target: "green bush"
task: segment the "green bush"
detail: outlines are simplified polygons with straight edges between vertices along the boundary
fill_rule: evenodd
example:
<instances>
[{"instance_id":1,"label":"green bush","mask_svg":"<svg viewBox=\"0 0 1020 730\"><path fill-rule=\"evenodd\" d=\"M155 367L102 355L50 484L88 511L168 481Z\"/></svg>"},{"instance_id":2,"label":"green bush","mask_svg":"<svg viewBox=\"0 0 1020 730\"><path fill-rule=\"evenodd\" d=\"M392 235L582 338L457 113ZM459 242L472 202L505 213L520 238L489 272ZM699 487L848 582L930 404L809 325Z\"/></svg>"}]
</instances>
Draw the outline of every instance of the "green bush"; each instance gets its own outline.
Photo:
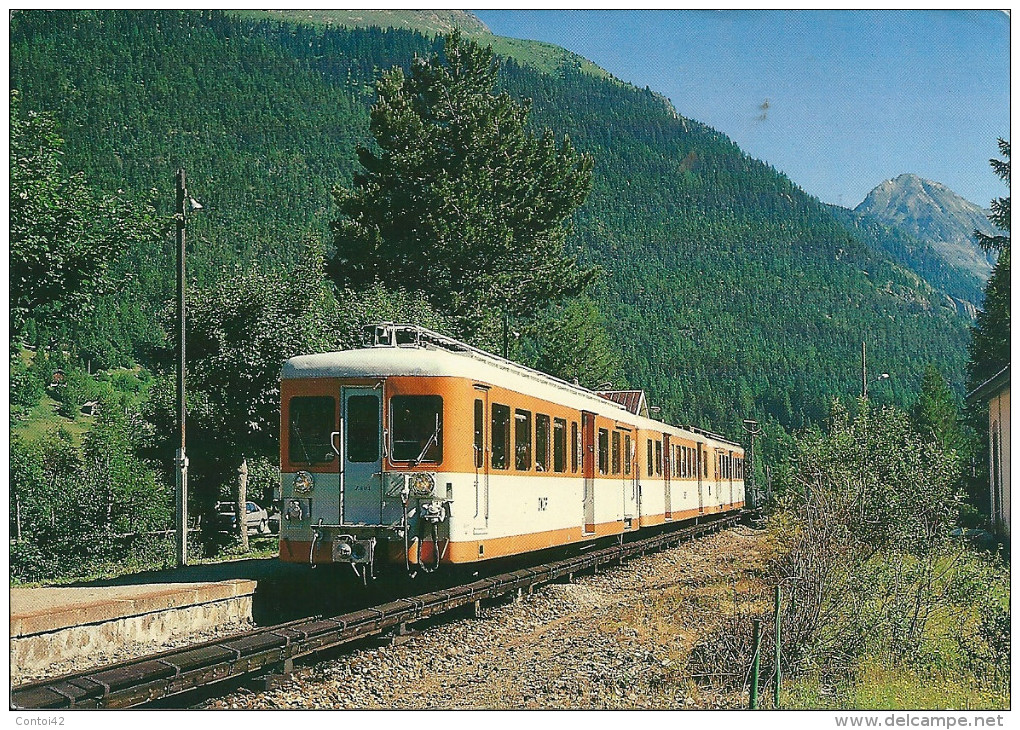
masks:
<instances>
[{"instance_id":1,"label":"green bush","mask_svg":"<svg viewBox=\"0 0 1020 730\"><path fill-rule=\"evenodd\" d=\"M140 555L162 560L171 554L165 548L166 536L153 534L170 528L172 521L172 489L158 478L152 468L136 456L137 416L124 410L120 398L100 393L100 413L78 449L65 429L53 430L37 442L28 443L13 435L11 442L11 568L11 579L21 581L36 581L67 577L83 577L139 560Z\"/></svg>"},{"instance_id":2,"label":"green bush","mask_svg":"<svg viewBox=\"0 0 1020 730\"><path fill-rule=\"evenodd\" d=\"M904 412L890 408L874 410L862 401L855 419L839 403L834 404L829 432L811 431L796 438L780 492L783 496L782 508L771 520L781 554L772 568L776 579L785 581L787 601L783 608L783 652L793 676L812 677L822 686L884 705L897 693L890 688L913 674L939 676L958 687L973 684L992 698L1001 696L1001 678L997 668L1009 654L1008 574L995 558L977 554L952 534L960 515L958 451L946 442L918 430ZM871 683L867 692L853 689Z\"/></svg>"}]
</instances>

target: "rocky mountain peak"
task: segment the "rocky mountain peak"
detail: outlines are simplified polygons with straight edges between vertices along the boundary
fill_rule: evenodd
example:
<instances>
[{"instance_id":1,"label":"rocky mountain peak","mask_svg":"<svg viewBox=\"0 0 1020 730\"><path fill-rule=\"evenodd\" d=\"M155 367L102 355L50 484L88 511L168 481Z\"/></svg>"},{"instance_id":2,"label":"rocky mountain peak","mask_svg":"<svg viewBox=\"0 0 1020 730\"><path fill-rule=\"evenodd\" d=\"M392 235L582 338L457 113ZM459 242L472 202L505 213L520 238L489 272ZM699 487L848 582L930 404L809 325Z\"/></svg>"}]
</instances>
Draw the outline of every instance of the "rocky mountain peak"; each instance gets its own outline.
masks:
<instances>
[{"instance_id":1,"label":"rocky mountain peak","mask_svg":"<svg viewBox=\"0 0 1020 730\"><path fill-rule=\"evenodd\" d=\"M987 217L989 211L963 198L944 185L907 173L885 181L872 190L855 211L887 225L897 227L930 244L949 265L975 274L983 280L989 276L994 259L980 249L973 236L974 229L991 234L994 230Z\"/></svg>"}]
</instances>

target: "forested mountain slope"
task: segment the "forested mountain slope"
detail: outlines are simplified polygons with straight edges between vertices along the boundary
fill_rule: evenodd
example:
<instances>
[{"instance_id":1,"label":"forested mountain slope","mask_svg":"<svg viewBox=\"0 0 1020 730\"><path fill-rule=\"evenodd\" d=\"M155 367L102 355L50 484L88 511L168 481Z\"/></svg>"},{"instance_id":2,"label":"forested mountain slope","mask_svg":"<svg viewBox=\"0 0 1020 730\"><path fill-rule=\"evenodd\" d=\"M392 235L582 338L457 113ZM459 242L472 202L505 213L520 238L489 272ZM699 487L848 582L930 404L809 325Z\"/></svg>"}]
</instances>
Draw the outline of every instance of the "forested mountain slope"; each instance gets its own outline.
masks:
<instances>
[{"instance_id":1,"label":"forested mountain slope","mask_svg":"<svg viewBox=\"0 0 1020 730\"><path fill-rule=\"evenodd\" d=\"M964 268L950 263L934 244L911 233L903 227L894 223L881 221L869 215L834 205L828 205L832 215L872 249L920 276L944 295L946 306L957 311L961 315L972 320L983 297L983 289L986 278Z\"/></svg>"},{"instance_id":2,"label":"forested mountain slope","mask_svg":"<svg viewBox=\"0 0 1020 730\"><path fill-rule=\"evenodd\" d=\"M865 337L874 368L894 374L875 397L902 402L912 398L925 365L934 361L958 387L962 381L967 333L965 324L927 283L864 244L824 206L771 167L748 157L723 134L677 114L662 96L583 71L569 60L550 73L507 60L501 81L513 95L533 99L533 122L564 134L595 158L594 190L576 217L572 241L582 259L605 269L595 292L631 383L645 387L666 418L700 423L733 433L741 417L774 417L791 427L819 418L832 395L851 397L859 391L858 352ZM143 196L153 187L164 211L171 205L174 170L187 167L190 191L206 207L189 218L192 274L200 286L237 267L270 267L295 261L307 240L327 240L331 186L348 183L355 168L355 144L368 142L368 112L377 71L429 52L437 42L407 30L325 28L194 11L16 12L11 22L11 85L24 93L23 108L52 111L61 120L69 169L83 169L94 184ZM162 336L154 323L174 283L168 241L165 251L138 251L122 265L132 274L121 296L106 302L98 336L137 356Z\"/></svg>"}]
</instances>

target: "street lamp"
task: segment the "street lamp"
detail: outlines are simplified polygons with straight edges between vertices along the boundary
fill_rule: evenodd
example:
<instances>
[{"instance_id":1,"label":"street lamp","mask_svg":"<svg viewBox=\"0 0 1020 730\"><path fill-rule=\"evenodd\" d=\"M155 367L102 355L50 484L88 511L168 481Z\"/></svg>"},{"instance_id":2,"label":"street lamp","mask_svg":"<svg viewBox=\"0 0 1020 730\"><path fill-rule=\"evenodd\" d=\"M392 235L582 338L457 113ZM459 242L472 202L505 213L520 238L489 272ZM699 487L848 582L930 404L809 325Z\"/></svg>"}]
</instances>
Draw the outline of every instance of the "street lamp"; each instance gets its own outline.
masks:
<instances>
[{"instance_id":1,"label":"street lamp","mask_svg":"<svg viewBox=\"0 0 1020 730\"><path fill-rule=\"evenodd\" d=\"M862 341L861 352L861 397L867 400L868 394L869 384L873 384L890 378L889 373L883 373L878 377L869 382L867 374L866 342Z\"/></svg>"},{"instance_id":2,"label":"street lamp","mask_svg":"<svg viewBox=\"0 0 1020 730\"><path fill-rule=\"evenodd\" d=\"M185 361L186 315L185 242L186 212L190 203L191 210L198 210L203 207L193 198L188 195L185 182L185 172L183 168L177 170L176 181L176 205L175 216L177 236L177 316L178 332L177 405L180 445L175 457L176 485L176 561L179 568L188 565L187 548L188 514L187 505L188 490L187 481L188 462L185 445L185 419L186 415L185 392Z\"/></svg>"},{"instance_id":3,"label":"street lamp","mask_svg":"<svg viewBox=\"0 0 1020 730\"><path fill-rule=\"evenodd\" d=\"M887 373L881 373L878 377L873 379L869 381L865 381L863 396L866 400L868 397L868 388L876 383L889 379L891 376Z\"/></svg>"}]
</instances>

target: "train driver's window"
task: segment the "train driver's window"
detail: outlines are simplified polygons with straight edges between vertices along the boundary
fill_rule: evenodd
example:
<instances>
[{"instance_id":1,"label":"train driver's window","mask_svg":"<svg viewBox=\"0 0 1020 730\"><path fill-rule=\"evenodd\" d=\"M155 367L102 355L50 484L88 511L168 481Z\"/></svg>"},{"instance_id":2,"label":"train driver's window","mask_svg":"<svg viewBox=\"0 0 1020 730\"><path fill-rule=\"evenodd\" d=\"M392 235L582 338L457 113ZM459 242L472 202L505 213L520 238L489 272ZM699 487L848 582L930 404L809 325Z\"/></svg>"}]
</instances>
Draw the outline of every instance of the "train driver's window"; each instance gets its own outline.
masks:
<instances>
[{"instance_id":1,"label":"train driver's window","mask_svg":"<svg viewBox=\"0 0 1020 730\"><path fill-rule=\"evenodd\" d=\"M609 435L607 429L599 429L598 446L598 465L599 473L603 474L607 474L609 470Z\"/></svg>"},{"instance_id":2,"label":"train driver's window","mask_svg":"<svg viewBox=\"0 0 1020 730\"><path fill-rule=\"evenodd\" d=\"M648 438L647 443L647 458L646 462L647 464L648 476L650 477L654 476L653 448L652 440Z\"/></svg>"},{"instance_id":3,"label":"train driver's window","mask_svg":"<svg viewBox=\"0 0 1020 730\"><path fill-rule=\"evenodd\" d=\"M581 446L580 443L577 422L571 421L571 473L577 473L579 466Z\"/></svg>"},{"instance_id":4,"label":"train driver's window","mask_svg":"<svg viewBox=\"0 0 1020 730\"><path fill-rule=\"evenodd\" d=\"M515 412L515 441L516 469L520 471L527 471L531 469L531 451L532 447L531 436L531 412L518 409Z\"/></svg>"},{"instance_id":5,"label":"train driver's window","mask_svg":"<svg viewBox=\"0 0 1020 730\"><path fill-rule=\"evenodd\" d=\"M330 442L332 433L336 430L336 399L326 396L297 396L289 400L289 438L288 459L293 464L323 464L335 460L335 453Z\"/></svg>"},{"instance_id":6,"label":"train driver's window","mask_svg":"<svg viewBox=\"0 0 1020 730\"><path fill-rule=\"evenodd\" d=\"M553 467L555 472L566 472L566 423L565 419L558 419L554 419L553 432Z\"/></svg>"},{"instance_id":7,"label":"train driver's window","mask_svg":"<svg viewBox=\"0 0 1020 730\"><path fill-rule=\"evenodd\" d=\"M414 395L412 396L393 396L390 401L391 445L391 460L395 462L401 461L414 462L441 462L443 449L442 417L443 411L443 400L441 396L433 395Z\"/></svg>"},{"instance_id":8,"label":"train driver's window","mask_svg":"<svg viewBox=\"0 0 1020 730\"><path fill-rule=\"evenodd\" d=\"M492 443L492 468L504 470L509 468L510 440L510 408L504 405L492 404L492 413L491 435Z\"/></svg>"},{"instance_id":9,"label":"train driver's window","mask_svg":"<svg viewBox=\"0 0 1020 730\"><path fill-rule=\"evenodd\" d=\"M536 414L535 419L535 458L537 471L546 472L550 471L551 464L550 453L551 448L550 435L550 416L542 414Z\"/></svg>"}]
</instances>

